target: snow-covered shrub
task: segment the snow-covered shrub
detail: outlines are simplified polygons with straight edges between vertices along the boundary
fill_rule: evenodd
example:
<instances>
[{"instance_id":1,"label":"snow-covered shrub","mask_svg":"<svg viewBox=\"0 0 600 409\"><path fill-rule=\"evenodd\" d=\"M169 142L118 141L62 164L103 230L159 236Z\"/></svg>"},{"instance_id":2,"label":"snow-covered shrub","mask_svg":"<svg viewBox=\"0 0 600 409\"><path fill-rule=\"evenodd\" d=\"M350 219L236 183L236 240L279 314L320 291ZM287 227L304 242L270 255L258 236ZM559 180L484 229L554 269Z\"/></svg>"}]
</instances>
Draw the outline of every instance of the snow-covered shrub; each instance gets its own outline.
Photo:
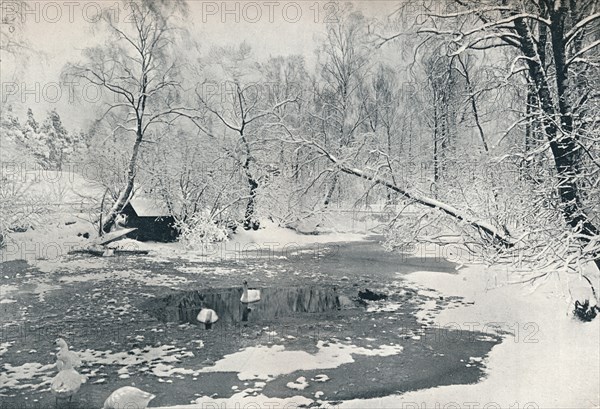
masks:
<instances>
[{"instance_id":1,"label":"snow-covered shrub","mask_svg":"<svg viewBox=\"0 0 600 409\"><path fill-rule=\"evenodd\" d=\"M28 194L29 185L22 183L17 183L9 178L4 177L0 179L0 216L0 248L4 246L8 237L11 233L27 231L29 228L41 226L47 221L50 209L46 202L38 196Z\"/></svg>"},{"instance_id":2,"label":"snow-covered shrub","mask_svg":"<svg viewBox=\"0 0 600 409\"><path fill-rule=\"evenodd\" d=\"M187 249L201 249L210 244L216 242L222 242L228 240L227 228L216 223L207 212L200 212L195 214L190 218L184 221L177 221L176 226L180 232L179 241L184 244Z\"/></svg>"}]
</instances>

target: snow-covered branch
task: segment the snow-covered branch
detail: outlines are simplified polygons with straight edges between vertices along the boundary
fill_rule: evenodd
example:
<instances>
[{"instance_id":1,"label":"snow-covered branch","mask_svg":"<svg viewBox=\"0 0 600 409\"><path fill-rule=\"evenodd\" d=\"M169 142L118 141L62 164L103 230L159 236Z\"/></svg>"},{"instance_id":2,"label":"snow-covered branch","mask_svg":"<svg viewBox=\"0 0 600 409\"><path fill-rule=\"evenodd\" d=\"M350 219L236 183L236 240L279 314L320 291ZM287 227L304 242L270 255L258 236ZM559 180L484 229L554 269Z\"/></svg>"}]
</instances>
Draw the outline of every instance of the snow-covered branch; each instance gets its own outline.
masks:
<instances>
[{"instance_id":1,"label":"snow-covered branch","mask_svg":"<svg viewBox=\"0 0 600 409\"><path fill-rule=\"evenodd\" d=\"M482 232L494 243L502 245L503 247L510 248L514 245L512 238L507 236L492 225L486 222L473 219L454 207L429 197L415 193L409 192L391 182L370 174L360 169L346 165L320 144L313 140L309 140L304 138L293 137L293 142L310 146L323 154L344 173L358 177L367 180L391 190L399 194L406 199L427 207L439 210L459 221L467 224Z\"/></svg>"}]
</instances>

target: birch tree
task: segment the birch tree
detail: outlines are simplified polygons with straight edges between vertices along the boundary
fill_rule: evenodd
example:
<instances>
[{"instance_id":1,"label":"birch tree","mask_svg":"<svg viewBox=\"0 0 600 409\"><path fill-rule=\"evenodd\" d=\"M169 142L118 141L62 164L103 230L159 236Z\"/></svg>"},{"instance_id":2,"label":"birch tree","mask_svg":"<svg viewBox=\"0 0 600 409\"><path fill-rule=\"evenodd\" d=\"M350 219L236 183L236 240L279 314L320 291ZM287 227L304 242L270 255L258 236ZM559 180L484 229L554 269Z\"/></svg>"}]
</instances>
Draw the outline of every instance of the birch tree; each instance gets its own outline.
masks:
<instances>
[{"instance_id":1,"label":"birch tree","mask_svg":"<svg viewBox=\"0 0 600 409\"><path fill-rule=\"evenodd\" d=\"M111 114L115 120L114 132L123 135L134 135L125 183L103 221L103 231L109 231L118 215L133 194L137 170L139 152L153 126L171 122L175 117L173 108L169 107L179 85L177 66L171 47L176 37L176 32L173 18L183 5L179 2L148 1L126 2L123 6L131 10L130 17L131 22L121 22L110 10L103 14L103 20L110 35L110 40L104 45L84 50L84 61L66 67L65 74L100 88L105 94L107 107L104 118Z\"/></svg>"},{"instance_id":2,"label":"birch tree","mask_svg":"<svg viewBox=\"0 0 600 409\"><path fill-rule=\"evenodd\" d=\"M351 7L347 5L336 13L335 18L327 25L325 38L319 51L320 59L319 65L320 77L317 83L318 88L315 109L313 116L315 124L318 128L323 145L339 156L347 148L358 142L358 136L366 131L369 114L363 102L361 93L367 76L369 61L369 48L367 42L367 23L365 17L359 12L352 11ZM338 183L338 173L334 172L329 180L323 203L326 208L331 201Z\"/></svg>"}]
</instances>

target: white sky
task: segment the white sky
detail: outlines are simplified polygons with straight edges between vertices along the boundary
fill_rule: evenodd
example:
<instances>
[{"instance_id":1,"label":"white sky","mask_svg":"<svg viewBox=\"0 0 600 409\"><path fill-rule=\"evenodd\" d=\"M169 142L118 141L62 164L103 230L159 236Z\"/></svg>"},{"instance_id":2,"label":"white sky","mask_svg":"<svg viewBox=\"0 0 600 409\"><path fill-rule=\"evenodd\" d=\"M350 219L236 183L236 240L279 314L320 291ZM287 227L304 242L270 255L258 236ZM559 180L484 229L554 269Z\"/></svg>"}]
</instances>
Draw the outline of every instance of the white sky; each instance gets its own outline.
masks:
<instances>
[{"instance_id":1,"label":"white sky","mask_svg":"<svg viewBox=\"0 0 600 409\"><path fill-rule=\"evenodd\" d=\"M0 65L0 78L2 82L2 105L11 104L21 120L27 107L31 107L38 120L42 120L49 109L56 108L68 129L85 128L91 117L99 113L92 107L81 107L69 102L67 91L57 95L54 84L58 83L61 70L67 61L77 61L84 48L106 41L94 20L99 6L116 9L120 19L125 19L130 12L119 0L87 1L38 1L28 0L26 6L31 11L25 14L23 27L15 26L15 35L20 34L27 42L30 48L26 62L16 62L8 56L3 56ZM255 57L259 60L278 55L302 54L305 58L309 69L313 66L318 36L324 31L324 23L335 5L324 1L305 0L289 1L205 1L193 0L188 2L189 6L187 28L202 45L202 50L206 51L214 45L238 44L245 40L252 47ZM354 9L362 11L368 17L384 17L398 7L398 1L353 1ZM6 6L11 0L3 0L2 17L11 17L11 11Z\"/></svg>"}]
</instances>

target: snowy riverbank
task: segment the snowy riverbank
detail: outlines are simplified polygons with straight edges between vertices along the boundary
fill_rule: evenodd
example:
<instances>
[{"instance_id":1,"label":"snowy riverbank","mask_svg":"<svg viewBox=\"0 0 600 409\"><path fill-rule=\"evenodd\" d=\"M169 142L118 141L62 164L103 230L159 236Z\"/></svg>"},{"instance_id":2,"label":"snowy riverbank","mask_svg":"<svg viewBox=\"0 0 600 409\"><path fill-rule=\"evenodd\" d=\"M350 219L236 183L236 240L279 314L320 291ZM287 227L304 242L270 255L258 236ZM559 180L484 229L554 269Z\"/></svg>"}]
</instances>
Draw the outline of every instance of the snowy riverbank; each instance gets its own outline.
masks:
<instances>
[{"instance_id":1,"label":"snowy riverbank","mask_svg":"<svg viewBox=\"0 0 600 409\"><path fill-rule=\"evenodd\" d=\"M418 284L436 289L442 294L460 296L472 301L473 305L443 311L434 318L438 325L464 329L489 330L496 324L509 332L504 341L493 348L486 362L488 375L483 381L474 385L457 385L445 386L377 399L343 402L341 408L436 408L440 407L467 408L598 408L600 403L600 348L600 319L589 323L583 323L573 318L561 292L562 283L558 282L556 277L552 277L533 292L531 286L507 285L492 289L489 282L507 274L502 268L492 268L486 271L483 266L474 265L460 270L458 275L421 272L412 274L407 277Z\"/></svg>"},{"instance_id":2,"label":"snowy riverbank","mask_svg":"<svg viewBox=\"0 0 600 409\"><path fill-rule=\"evenodd\" d=\"M455 274L432 272L417 272L404 277L418 286L433 289L442 296L459 296L474 304L434 313L435 305L427 304L421 314L432 316L437 326L457 329L505 333L505 340L494 347L486 360L487 376L477 384L444 386L374 399L360 399L336 403L341 408L549 408L598 408L600 400L600 350L600 319L586 324L572 318L570 306L561 288L565 285L552 276L536 289L529 285L508 285L501 277L508 277L506 269L501 267L486 268L480 265L468 265ZM282 399L270 398L263 395L251 396L238 394L226 399L199 398L195 404L163 407L163 409L186 409L263 407L280 408L311 404L305 397ZM571 283L573 295L586 294L585 286ZM327 403L314 399L324 407L332 407Z\"/></svg>"}]
</instances>

